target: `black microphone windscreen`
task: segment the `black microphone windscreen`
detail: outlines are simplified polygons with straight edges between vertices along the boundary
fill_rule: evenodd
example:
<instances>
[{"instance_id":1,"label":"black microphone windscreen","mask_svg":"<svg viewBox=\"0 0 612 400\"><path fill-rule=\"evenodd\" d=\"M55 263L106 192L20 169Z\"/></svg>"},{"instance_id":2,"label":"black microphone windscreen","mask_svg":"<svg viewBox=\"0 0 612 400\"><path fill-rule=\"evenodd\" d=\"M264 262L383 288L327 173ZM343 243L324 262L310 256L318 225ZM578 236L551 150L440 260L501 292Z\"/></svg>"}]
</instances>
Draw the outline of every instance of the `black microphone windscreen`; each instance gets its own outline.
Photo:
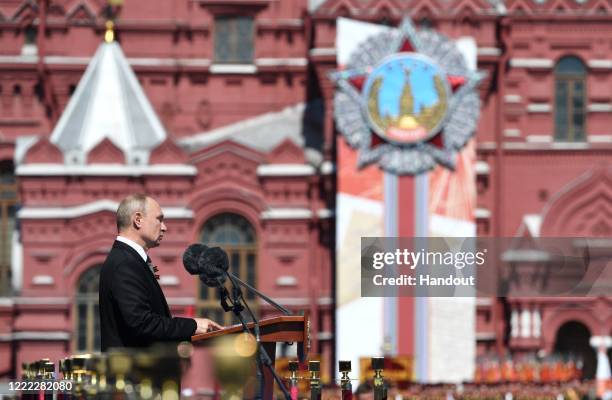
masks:
<instances>
[{"instance_id":1,"label":"black microphone windscreen","mask_svg":"<svg viewBox=\"0 0 612 400\"><path fill-rule=\"evenodd\" d=\"M219 286L219 278L223 283L227 277L226 272L229 267L229 262L227 254L221 247L213 247L207 249L201 253L198 259L198 270L202 271L200 278L207 286Z\"/></svg>"},{"instance_id":2,"label":"black microphone windscreen","mask_svg":"<svg viewBox=\"0 0 612 400\"><path fill-rule=\"evenodd\" d=\"M224 274L214 275L200 274L199 277L202 283L208 287L218 287L224 284L224 283L226 279L226 275Z\"/></svg>"},{"instance_id":3,"label":"black microphone windscreen","mask_svg":"<svg viewBox=\"0 0 612 400\"><path fill-rule=\"evenodd\" d=\"M198 275L204 272L204 270L201 270L198 260L202 253L206 251L208 248L207 246L201 243L194 243L189 246L183 253L183 264L186 270L192 275Z\"/></svg>"}]
</instances>

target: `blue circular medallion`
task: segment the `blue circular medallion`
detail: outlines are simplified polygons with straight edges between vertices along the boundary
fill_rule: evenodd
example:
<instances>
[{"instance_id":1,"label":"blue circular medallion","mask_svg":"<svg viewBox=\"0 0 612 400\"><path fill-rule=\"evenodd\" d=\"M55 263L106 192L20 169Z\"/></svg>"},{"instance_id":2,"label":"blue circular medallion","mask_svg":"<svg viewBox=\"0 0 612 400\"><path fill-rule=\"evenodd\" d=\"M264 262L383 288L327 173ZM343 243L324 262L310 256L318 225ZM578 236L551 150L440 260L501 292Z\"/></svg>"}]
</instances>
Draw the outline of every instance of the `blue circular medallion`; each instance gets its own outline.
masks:
<instances>
[{"instance_id":1,"label":"blue circular medallion","mask_svg":"<svg viewBox=\"0 0 612 400\"><path fill-rule=\"evenodd\" d=\"M451 92L445 73L434 61L422 55L414 53L398 53L382 60L369 74L364 86L363 92L364 100L362 104L369 124L373 131L386 140L402 144L412 144L425 141L436 135L442 127L448 111L448 102Z\"/></svg>"}]
</instances>

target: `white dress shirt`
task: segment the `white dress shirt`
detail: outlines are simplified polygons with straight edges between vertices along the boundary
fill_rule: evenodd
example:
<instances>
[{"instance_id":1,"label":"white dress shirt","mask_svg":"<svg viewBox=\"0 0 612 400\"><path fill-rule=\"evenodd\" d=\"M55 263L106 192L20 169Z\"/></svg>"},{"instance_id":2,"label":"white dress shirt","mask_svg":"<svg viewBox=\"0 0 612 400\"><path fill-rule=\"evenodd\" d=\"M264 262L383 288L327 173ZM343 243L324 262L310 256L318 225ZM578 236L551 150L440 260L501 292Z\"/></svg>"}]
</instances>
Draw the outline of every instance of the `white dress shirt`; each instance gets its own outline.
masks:
<instances>
[{"instance_id":1,"label":"white dress shirt","mask_svg":"<svg viewBox=\"0 0 612 400\"><path fill-rule=\"evenodd\" d=\"M155 273L154 266L151 262L146 262L149 258L143 247L131 240L121 236L116 236L116 240L126 244L134 249L143 259L149 268L149 269L155 278L158 279L158 277Z\"/></svg>"},{"instance_id":2,"label":"white dress shirt","mask_svg":"<svg viewBox=\"0 0 612 400\"><path fill-rule=\"evenodd\" d=\"M146 263L148 257L147 254L142 246L131 240L126 238L119 235L119 236L116 237L116 240L126 244L133 248L143 259Z\"/></svg>"}]
</instances>

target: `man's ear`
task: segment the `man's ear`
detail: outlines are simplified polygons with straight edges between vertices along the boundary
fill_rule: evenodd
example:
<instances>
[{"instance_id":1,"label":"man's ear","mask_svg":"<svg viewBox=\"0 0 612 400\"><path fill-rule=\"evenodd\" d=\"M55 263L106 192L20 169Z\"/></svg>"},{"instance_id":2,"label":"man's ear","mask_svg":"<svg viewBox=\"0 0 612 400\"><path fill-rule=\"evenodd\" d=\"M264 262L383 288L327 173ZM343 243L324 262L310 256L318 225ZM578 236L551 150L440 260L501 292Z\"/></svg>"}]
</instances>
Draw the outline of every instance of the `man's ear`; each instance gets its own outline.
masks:
<instances>
[{"instance_id":1,"label":"man's ear","mask_svg":"<svg viewBox=\"0 0 612 400\"><path fill-rule=\"evenodd\" d=\"M143 214L140 212L136 212L133 217L132 222L133 220L133 224L136 229L140 229L142 225Z\"/></svg>"}]
</instances>

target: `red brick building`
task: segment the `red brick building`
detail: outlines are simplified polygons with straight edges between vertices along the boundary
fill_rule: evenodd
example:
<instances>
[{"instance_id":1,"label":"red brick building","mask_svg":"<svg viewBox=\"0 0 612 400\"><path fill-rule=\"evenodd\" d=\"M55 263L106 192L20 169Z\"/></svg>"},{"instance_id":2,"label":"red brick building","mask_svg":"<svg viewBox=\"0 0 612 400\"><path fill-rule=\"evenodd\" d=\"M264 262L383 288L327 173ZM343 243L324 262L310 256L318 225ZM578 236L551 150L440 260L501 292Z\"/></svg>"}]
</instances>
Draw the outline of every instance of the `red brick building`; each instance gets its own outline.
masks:
<instances>
[{"instance_id":1,"label":"red brick building","mask_svg":"<svg viewBox=\"0 0 612 400\"><path fill-rule=\"evenodd\" d=\"M0 62L2 157L7 185L4 198L3 285L0 373L6 376L17 374L21 362L46 356L54 360L78 352L95 350L99 345L97 330L97 271L116 234L113 214L119 200L130 192L146 192L157 198L165 211L170 231L164 244L154 254L161 271L161 283L175 315L203 314L229 323L210 291L182 269L181 252L191 243L201 240L223 246L229 252L232 271L295 312L309 311L312 316L313 352L331 358L332 330L332 210L332 167L320 137L321 103L309 94L307 5L305 1L177 2L125 2L116 25L116 43L103 43L105 1L80 1L0 2L0 28L2 32ZM198 389L212 389L212 383L193 374L186 385ZM270 307L248 296L261 317L273 312ZM197 356L193 370L206 376L206 357Z\"/></svg>"},{"instance_id":2,"label":"red brick building","mask_svg":"<svg viewBox=\"0 0 612 400\"><path fill-rule=\"evenodd\" d=\"M497 1L374 0L280 1L266 0L126 1L116 23L116 37L123 53L111 55L116 82L91 91L78 86L104 37L103 0L0 0L0 133L2 245L0 264L4 296L0 303L0 375L14 375L22 361L43 357L57 358L96 347L96 271L115 235L113 211L123 195L143 190L158 198L168 215L169 236L154 255L161 267L163 287L175 314L214 313L215 300L182 270L180 254L188 244L200 240L222 244L231 252L233 267L247 280L295 311L311 311L314 352L333 360L334 144L333 87L326 74L336 68L335 19L340 16L393 25L407 15L452 37L473 36L478 46L478 68L488 73L481 87L482 111L477 134L478 208L476 215L479 235L611 236L611 202L612 107L611 2L599 0ZM477 308L478 354L508 351L514 353L569 351L559 343L581 341L575 350L587 355L589 336L612 334L610 297L523 301L480 299ZM72 97L84 108L70 119L74 124L119 118L124 141L101 131L80 137L87 129L57 128ZM88 114L82 101L105 98L104 90L117 84L119 98L140 98L141 110L118 117L111 103L97 116ZM272 310L255 302L263 316ZM131 69L137 78L126 86ZM196 367L205 365L204 358L197 358ZM157 127L138 130L142 123Z\"/></svg>"}]
</instances>

